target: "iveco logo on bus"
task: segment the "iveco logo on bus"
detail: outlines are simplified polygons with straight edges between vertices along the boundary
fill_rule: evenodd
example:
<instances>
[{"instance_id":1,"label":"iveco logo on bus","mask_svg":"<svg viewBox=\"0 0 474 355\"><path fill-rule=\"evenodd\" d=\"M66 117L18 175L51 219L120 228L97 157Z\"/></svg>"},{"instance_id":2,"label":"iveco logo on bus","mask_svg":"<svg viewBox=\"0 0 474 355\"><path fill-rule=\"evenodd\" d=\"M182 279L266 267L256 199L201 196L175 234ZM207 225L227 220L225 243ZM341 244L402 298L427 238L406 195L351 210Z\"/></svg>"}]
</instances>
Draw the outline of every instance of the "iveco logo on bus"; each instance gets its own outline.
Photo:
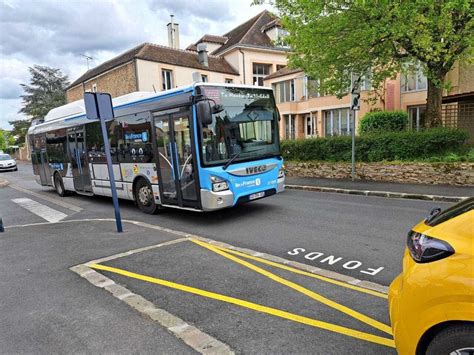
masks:
<instances>
[{"instance_id":1,"label":"iveco logo on bus","mask_svg":"<svg viewBox=\"0 0 474 355\"><path fill-rule=\"evenodd\" d=\"M250 167L246 168L246 171L247 175L251 175L265 172L267 170L267 166L265 165L262 165L258 166Z\"/></svg>"},{"instance_id":2,"label":"iveco logo on bus","mask_svg":"<svg viewBox=\"0 0 474 355\"><path fill-rule=\"evenodd\" d=\"M235 169L229 171L230 174L236 176L245 176L258 174L270 171L278 166L277 165L276 163L268 163L270 164L265 164L257 166L247 167L245 168L243 167Z\"/></svg>"}]
</instances>

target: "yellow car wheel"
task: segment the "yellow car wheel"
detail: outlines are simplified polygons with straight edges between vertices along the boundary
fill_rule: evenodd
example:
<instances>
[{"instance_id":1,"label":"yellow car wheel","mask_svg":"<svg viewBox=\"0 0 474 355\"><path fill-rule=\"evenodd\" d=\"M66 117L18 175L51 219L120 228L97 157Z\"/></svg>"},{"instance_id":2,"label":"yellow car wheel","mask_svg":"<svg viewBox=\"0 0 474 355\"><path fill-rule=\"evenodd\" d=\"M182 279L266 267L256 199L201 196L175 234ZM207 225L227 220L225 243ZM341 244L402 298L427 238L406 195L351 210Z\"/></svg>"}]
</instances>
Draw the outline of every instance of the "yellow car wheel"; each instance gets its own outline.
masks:
<instances>
[{"instance_id":1,"label":"yellow car wheel","mask_svg":"<svg viewBox=\"0 0 474 355\"><path fill-rule=\"evenodd\" d=\"M426 353L428 355L450 354L457 355L470 355L474 353L474 325L468 324L451 325L450 327L444 329L437 334L428 345Z\"/></svg>"}]
</instances>

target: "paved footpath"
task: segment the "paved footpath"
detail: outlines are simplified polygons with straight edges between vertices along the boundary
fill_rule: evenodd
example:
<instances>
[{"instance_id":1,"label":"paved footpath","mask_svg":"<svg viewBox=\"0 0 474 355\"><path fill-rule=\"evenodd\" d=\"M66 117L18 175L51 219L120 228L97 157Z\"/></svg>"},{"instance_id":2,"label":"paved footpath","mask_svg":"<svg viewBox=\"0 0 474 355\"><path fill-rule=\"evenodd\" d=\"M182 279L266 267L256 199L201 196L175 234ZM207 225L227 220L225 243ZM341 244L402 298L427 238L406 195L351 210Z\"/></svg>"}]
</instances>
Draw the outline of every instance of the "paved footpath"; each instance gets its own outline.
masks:
<instances>
[{"instance_id":1,"label":"paved footpath","mask_svg":"<svg viewBox=\"0 0 474 355\"><path fill-rule=\"evenodd\" d=\"M302 177L287 177L286 182L288 188L293 189L308 190L326 192L335 192L373 196L414 199L440 201L455 202L474 195L474 186L461 186L439 185L417 184L407 184L362 180L351 181L347 179L333 179Z\"/></svg>"}]
</instances>

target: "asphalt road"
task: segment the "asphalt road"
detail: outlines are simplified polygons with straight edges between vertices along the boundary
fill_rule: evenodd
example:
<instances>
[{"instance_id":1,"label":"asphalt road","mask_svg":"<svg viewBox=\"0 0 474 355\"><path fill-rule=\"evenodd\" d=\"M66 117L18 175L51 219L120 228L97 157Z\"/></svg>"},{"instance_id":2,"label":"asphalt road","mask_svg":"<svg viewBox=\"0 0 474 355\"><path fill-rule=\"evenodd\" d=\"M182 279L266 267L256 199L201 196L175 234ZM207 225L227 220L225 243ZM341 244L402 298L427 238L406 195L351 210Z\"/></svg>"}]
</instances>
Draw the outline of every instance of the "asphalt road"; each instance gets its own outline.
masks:
<instances>
[{"instance_id":1,"label":"asphalt road","mask_svg":"<svg viewBox=\"0 0 474 355\"><path fill-rule=\"evenodd\" d=\"M32 177L30 164L19 164L19 171L0 174L12 183L0 189L0 214L7 230L0 235L0 312L4 318L0 325L0 353L103 353L193 353L192 349L169 332L102 289L95 287L68 269L73 266L99 258L176 239L176 234L126 223L124 234L115 233L113 222L96 221L114 216L110 198L75 195L59 198L52 189L38 186ZM365 322L358 316L352 317L337 307L331 307L311 297L311 291L367 316L388 327L387 299L377 297L254 262L253 264L285 280L282 284L247 266L248 267L187 241L107 261L102 265L169 281L241 300L244 306L226 303L221 296L211 299L184 292L180 287L167 287L102 270L109 279L198 328L203 332L228 345L237 353L393 353L392 347L381 344L391 337ZM120 202L123 218L177 230L288 259L386 286L399 273L407 231L435 205L445 208L450 204L291 190L282 194L234 208L213 213L198 213L169 209L153 216L143 214L129 201ZM247 302L285 312L287 316L282 318L248 306ZM336 332L337 326L362 332L362 338ZM311 323L326 322L328 329L295 321L301 315ZM307 289L302 293L289 286L292 281Z\"/></svg>"},{"instance_id":2,"label":"asphalt road","mask_svg":"<svg viewBox=\"0 0 474 355\"><path fill-rule=\"evenodd\" d=\"M282 194L234 208L210 213L198 213L171 209L167 209L158 215L144 215L129 201L120 201L122 215L124 219L136 220L197 234L237 246L271 254L388 286L401 269L401 263L407 232L435 206L448 207L449 203L361 196L288 190ZM90 197L76 195L60 198L50 189L37 185L33 178L29 164L20 164L18 172L4 173L0 175L10 180L12 184L44 196L47 201L10 187L0 189L0 212L6 226L32 223L44 220L11 200L18 198L30 198L67 215L67 219L96 218L114 218L111 199L102 197ZM79 212L64 207L64 203L82 208ZM58 201L63 205L58 205L53 202Z\"/></svg>"}]
</instances>

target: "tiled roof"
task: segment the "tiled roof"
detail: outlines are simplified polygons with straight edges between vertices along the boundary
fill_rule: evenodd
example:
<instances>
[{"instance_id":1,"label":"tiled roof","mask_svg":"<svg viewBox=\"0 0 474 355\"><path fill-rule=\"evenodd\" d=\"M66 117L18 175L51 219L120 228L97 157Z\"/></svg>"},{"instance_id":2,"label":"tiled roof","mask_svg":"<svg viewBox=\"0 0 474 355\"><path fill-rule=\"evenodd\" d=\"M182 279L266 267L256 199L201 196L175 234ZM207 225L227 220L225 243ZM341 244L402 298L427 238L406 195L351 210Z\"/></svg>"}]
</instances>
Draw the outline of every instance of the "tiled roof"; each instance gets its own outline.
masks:
<instances>
[{"instance_id":1,"label":"tiled roof","mask_svg":"<svg viewBox=\"0 0 474 355\"><path fill-rule=\"evenodd\" d=\"M213 52L212 54L216 55L235 45L246 45L267 47L276 48L270 39L262 30L265 25L275 20L277 17L269 11L266 10L242 24L223 35L228 38L227 42Z\"/></svg>"},{"instance_id":2,"label":"tiled roof","mask_svg":"<svg viewBox=\"0 0 474 355\"><path fill-rule=\"evenodd\" d=\"M285 67L265 77L264 80L266 80L274 78L292 74L300 72L303 72L303 70L299 68L289 69L291 68Z\"/></svg>"},{"instance_id":3,"label":"tiled roof","mask_svg":"<svg viewBox=\"0 0 474 355\"><path fill-rule=\"evenodd\" d=\"M211 55L208 56L208 68L199 63L197 53L149 43L143 43L110 60L103 63L89 70L71 84L68 89L97 76L120 65L127 63L136 58L150 61L164 63L178 66L187 67L235 75L239 74L224 58Z\"/></svg>"},{"instance_id":4,"label":"tiled roof","mask_svg":"<svg viewBox=\"0 0 474 355\"><path fill-rule=\"evenodd\" d=\"M186 50L191 51L197 51L197 44L205 42L211 43L220 44L220 45L225 44L228 39L227 37L214 35L206 34L202 37L196 42L190 45L186 48Z\"/></svg>"},{"instance_id":5,"label":"tiled roof","mask_svg":"<svg viewBox=\"0 0 474 355\"><path fill-rule=\"evenodd\" d=\"M281 25L281 19L279 18L275 18L274 20L266 24L261 28L262 32L266 32L265 31L274 27L280 27Z\"/></svg>"}]
</instances>

